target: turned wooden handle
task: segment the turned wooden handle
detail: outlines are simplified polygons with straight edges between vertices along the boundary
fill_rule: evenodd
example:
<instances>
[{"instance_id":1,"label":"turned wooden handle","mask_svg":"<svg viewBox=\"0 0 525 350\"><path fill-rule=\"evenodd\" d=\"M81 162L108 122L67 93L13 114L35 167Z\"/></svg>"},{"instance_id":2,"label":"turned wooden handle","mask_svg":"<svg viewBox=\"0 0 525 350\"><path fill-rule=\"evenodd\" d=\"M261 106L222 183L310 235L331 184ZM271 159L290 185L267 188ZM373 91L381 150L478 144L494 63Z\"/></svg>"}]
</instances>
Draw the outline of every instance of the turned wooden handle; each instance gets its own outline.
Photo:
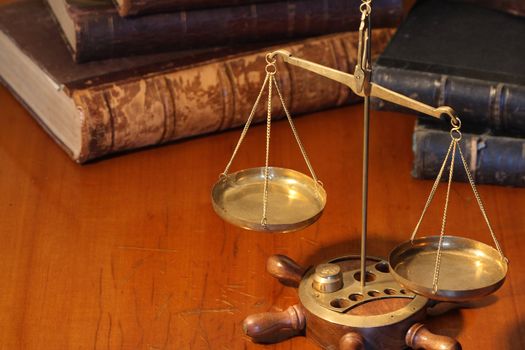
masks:
<instances>
[{"instance_id":1,"label":"turned wooden handle","mask_svg":"<svg viewBox=\"0 0 525 350\"><path fill-rule=\"evenodd\" d=\"M359 334L355 332L349 332L344 335L340 340L339 345L339 349L342 350L364 350L365 348L365 343L363 337Z\"/></svg>"},{"instance_id":2,"label":"turned wooden handle","mask_svg":"<svg viewBox=\"0 0 525 350\"><path fill-rule=\"evenodd\" d=\"M453 338L446 336L437 335L430 332L423 324L417 323L409 329L406 335L406 345L414 349L435 350L461 350L461 346L459 342Z\"/></svg>"},{"instance_id":3,"label":"turned wooden handle","mask_svg":"<svg viewBox=\"0 0 525 350\"><path fill-rule=\"evenodd\" d=\"M271 343L283 340L299 334L304 330L306 323L305 317L301 307L298 305L294 305L283 311L274 313L268 312L251 315L246 318L243 323L243 329L246 335L252 338L255 342L264 343Z\"/></svg>"},{"instance_id":4,"label":"turned wooden handle","mask_svg":"<svg viewBox=\"0 0 525 350\"><path fill-rule=\"evenodd\" d=\"M288 257L283 255L273 255L268 258L267 263L267 270L269 274L276 278L285 285L294 287L298 287L305 272L305 268L304 268L299 265L294 261Z\"/></svg>"}]
</instances>

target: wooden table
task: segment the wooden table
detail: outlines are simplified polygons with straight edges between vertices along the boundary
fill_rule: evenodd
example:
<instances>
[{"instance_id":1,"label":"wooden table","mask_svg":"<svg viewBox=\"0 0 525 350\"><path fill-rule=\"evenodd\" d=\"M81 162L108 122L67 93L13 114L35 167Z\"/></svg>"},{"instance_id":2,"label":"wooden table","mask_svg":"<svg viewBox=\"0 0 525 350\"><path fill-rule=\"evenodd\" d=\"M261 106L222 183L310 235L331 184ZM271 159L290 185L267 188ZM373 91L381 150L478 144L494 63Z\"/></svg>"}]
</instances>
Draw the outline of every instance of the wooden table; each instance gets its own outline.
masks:
<instances>
[{"instance_id":1,"label":"wooden table","mask_svg":"<svg viewBox=\"0 0 525 350\"><path fill-rule=\"evenodd\" d=\"M73 163L4 88L0 90L0 349L317 349L311 341L301 337L272 346L253 345L242 335L241 322L248 314L281 310L298 301L295 291L280 284L265 273L265 261L272 253L286 254L306 266L331 257L359 252L360 210L362 106L354 106L298 118L296 123L313 164L328 193L328 203L319 222L304 230L289 234L266 234L245 231L223 222L213 211L210 201L210 189L225 165L239 135L239 130L175 143L164 147L145 150L81 166ZM525 190L480 185L480 191L496 232L511 263L508 278L502 289L475 309L461 309L429 321L430 330L458 337L465 349L525 349ZM415 118L403 114L375 112L372 117L371 129L369 212L369 252L384 257L396 243L409 238L432 183L411 179L411 135ZM454 184L449 212L449 232L489 242L490 237L468 184ZM273 128L271 162L276 165L307 171L286 123L276 122ZM264 126L251 129L234 165L235 169L262 165L264 160ZM439 231L444 191L442 187L420 231L434 234Z\"/></svg>"}]
</instances>

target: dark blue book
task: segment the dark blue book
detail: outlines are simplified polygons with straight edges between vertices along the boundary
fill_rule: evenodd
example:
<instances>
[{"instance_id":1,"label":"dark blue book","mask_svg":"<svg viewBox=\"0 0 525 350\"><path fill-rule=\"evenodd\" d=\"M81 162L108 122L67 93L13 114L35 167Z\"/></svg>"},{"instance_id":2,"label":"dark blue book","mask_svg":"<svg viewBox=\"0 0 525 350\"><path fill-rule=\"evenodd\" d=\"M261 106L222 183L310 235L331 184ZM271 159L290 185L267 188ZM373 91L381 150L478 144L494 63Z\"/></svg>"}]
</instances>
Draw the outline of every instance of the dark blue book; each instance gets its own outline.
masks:
<instances>
[{"instance_id":1,"label":"dark blue book","mask_svg":"<svg viewBox=\"0 0 525 350\"><path fill-rule=\"evenodd\" d=\"M372 80L379 84L433 106L448 105L457 111L463 123L471 128L486 129L502 134L511 135L525 135L525 18L463 2L435 0L420 0L409 14L384 52L375 63ZM400 110L408 111L398 106L374 99L372 103L376 109Z\"/></svg>"}]
</instances>

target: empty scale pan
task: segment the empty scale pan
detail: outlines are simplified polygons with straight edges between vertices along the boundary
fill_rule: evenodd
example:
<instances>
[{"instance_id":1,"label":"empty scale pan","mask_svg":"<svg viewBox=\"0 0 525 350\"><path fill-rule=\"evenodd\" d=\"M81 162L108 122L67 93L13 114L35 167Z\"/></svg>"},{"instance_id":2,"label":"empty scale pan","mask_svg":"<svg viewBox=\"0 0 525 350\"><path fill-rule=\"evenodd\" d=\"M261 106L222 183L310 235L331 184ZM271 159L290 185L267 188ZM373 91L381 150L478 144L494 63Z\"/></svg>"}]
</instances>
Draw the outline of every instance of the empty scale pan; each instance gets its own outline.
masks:
<instances>
[{"instance_id":1,"label":"empty scale pan","mask_svg":"<svg viewBox=\"0 0 525 350\"><path fill-rule=\"evenodd\" d=\"M321 185L308 176L300 172L286 168L268 167L268 186L266 219L263 223L263 216L265 172L265 167L257 167L236 172L221 177L212 190L212 200L214 209L218 215L228 222L246 229L270 232L288 232L298 230L308 226L316 221L322 214L326 201L326 193Z\"/></svg>"},{"instance_id":2,"label":"empty scale pan","mask_svg":"<svg viewBox=\"0 0 525 350\"><path fill-rule=\"evenodd\" d=\"M431 299L445 301L466 301L482 297L491 294L501 287L505 279L507 271L507 262L499 251L488 245L468 238L452 236L443 236L441 251L440 271L434 289L434 279L436 260L438 254L439 236L429 236L402 243L391 252L389 258L390 270L396 280L407 289Z\"/></svg>"}]
</instances>

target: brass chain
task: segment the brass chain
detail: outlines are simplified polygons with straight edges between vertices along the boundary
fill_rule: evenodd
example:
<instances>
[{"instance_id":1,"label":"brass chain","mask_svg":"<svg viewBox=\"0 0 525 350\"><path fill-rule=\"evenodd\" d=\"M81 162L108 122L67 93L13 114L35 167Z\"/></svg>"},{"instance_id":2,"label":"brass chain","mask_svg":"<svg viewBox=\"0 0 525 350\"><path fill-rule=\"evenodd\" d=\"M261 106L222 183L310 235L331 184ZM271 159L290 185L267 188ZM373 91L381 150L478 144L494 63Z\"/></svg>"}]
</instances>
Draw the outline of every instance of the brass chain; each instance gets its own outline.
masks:
<instances>
[{"instance_id":1,"label":"brass chain","mask_svg":"<svg viewBox=\"0 0 525 350\"><path fill-rule=\"evenodd\" d=\"M292 118L285 104L284 99L281 92L276 79L272 79L274 83L277 92L287 118L291 128L292 132L299 147L302 155L315 183L322 186L322 182L318 179L314 170L311 164L308 156L301 141L295 126L292 120Z\"/></svg>"},{"instance_id":2,"label":"brass chain","mask_svg":"<svg viewBox=\"0 0 525 350\"><path fill-rule=\"evenodd\" d=\"M441 251L443 239L445 232L446 223L447 219L447 213L450 195L450 191L454 169L455 157L458 143L458 139L455 139L452 135L453 141L452 139L453 146L449 174L444 208L443 213L442 222L439 240L434 272L433 281L433 293L437 293L437 286L439 278L440 269L441 261Z\"/></svg>"},{"instance_id":3,"label":"brass chain","mask_svg":"<svg viewBox=\"0 0 525 350\"><path fill-rule=\"evenodd\" d=\"M265 69L269 77L268 92L267 110L266 127L266 145L265 160L264 179L263 202L263 210L261 224L265 228L267 225L267 211L268 193L269 171L269 155L270 147L271 129L272 95L272 88L273 84L274 76L276 72L275 59L271 60L268 55L266 57L267 65Z\"/></svg>"},{"instance_id":4,"label":"brass chain","mask_svg":"<svg viewBox=\"0 0 525 350\"><path fill-rule=\"evenodd\" d=\"M418 222L414 229L410 240L413 241L417 233L425 215L427 210L429 207L432 201L436 191L439 184L447 162L454 142L455 141L451 140L449 147L437 177L436 178L428 198Z\"/></svg>"},{"instance_id":5,"label":"brass chain","mask_svg":"<svg viewBox=\"0 0 525 350\"><path fill-rule=\"evenodd\" d=\"M490 223L480 196L478 192L474 182L471 174L469 170L462 151L460 147L459 150L460 156L468 178L470 184L478 204L489 230L495 245L502 258L508 263L509 261L507 257L504 254L499 243Z\"/></svg>"},{"instance_id":6,"label":"brass chain","mask_svg":"<svg viewBox=\"0 0 525 350\"><path fill-rule=\"evenodd\" d=\"M265 87L269 79L269 74L267 73L260 91L253 106L249 116L238 141L231 157L224 170L220 175L220 177L225 177L228 173L230 168L245 137L253 119L257 108L263 93Z\"/></svg>"}]
</instances>

